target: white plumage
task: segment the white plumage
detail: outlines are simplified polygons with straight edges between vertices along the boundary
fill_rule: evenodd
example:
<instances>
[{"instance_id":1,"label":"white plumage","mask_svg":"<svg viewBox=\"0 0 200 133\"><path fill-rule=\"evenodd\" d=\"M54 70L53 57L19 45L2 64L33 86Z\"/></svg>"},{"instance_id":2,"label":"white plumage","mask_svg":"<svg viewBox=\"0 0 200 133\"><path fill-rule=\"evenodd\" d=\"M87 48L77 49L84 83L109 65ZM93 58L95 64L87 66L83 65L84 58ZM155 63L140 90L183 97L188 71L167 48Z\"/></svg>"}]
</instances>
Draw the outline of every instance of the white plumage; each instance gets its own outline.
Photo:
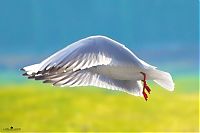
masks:
<instances>
[{"instance_id":1,"label":"white plumage","mask_svg":"<svg viewBox=\"0 0 200 133\"><path fill-rule=\"evenodd\" d=\"M158 84L164 88L170 91L174 91L174 84L171 77L169 73L157 70L156 67L150 65L146 63L137 57L127 48L123 45L107 37L103 36L92 36L87 38L80 40L76 42L57 52L40 63L25 67L22 69L26 72L24 75L37 80L44 80L43 83L50 83L63 87L67 86L71 87L78 86L95 86L115 90L125 91L126 92L138 96L142 96L144 89L141 81L148 80L154 80ZM144 79L144 75L141 73L145 73L146 79Z\"/></svg>"}]
</instances>

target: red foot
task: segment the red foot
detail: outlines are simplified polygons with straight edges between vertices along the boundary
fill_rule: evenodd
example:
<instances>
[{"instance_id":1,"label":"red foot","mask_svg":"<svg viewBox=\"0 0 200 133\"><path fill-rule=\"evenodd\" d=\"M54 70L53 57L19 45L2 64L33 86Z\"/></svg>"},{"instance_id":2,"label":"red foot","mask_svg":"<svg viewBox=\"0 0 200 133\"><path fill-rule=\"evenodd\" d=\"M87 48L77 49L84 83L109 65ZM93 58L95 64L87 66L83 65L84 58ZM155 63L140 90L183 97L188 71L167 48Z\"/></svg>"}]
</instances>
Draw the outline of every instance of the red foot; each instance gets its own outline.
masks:
<instances>
[{"instance_id":1,"label":"red foot","mask_svg":"<svg viewBox=\"0 0 200 133\"><path fill-rule=\"evenodd\" d=\"M146 101L148 100L148 96L145 91L146 88L146 90L150 95L150 92L151 90L147 84L146 79L146 74L142 72L140 72L144 77L144 79L142 80L144 84L143 85L143 92L142 93Z\"/></svg>"},{"instance_id":2,"label":"red foot","mask_svg":"<svg viewBox=\"0 0 200 133\"><path fill-rule=\"evenodd\" d=\"M142 92L144 97L146 101L148 100L148 96L144 91Z\"/></svg>"}]
</instances>

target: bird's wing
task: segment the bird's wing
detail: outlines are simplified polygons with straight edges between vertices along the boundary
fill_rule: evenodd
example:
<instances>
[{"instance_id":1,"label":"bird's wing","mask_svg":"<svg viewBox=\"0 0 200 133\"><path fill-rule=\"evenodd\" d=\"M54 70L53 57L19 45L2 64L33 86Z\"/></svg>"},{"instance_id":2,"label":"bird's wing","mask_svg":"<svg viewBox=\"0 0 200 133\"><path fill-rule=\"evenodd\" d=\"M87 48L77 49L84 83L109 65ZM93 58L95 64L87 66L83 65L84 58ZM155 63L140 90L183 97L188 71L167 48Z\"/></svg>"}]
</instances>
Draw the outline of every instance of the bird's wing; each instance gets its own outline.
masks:
<instances>
[{"instance_id":1,"label":"bird's wing","mask_svg":"<svg viewBox=\"0 0 200 133\"><path fill-rule=\"evenodd\" d=\"M93 66L102 65L113 65L117 66L122 65L131 65L133 66L142 68L153 67L141 60L137 57L129 50L123 45L115 41L108 38L103 37L99 36L101 37L90 37L76 42L59 51L48 58L35 67L34 72L33 69L29 70L28 74L35 73L41 74L48 73L64 71L74 70L89 68ZM29 68L25 67L24 70L28 69Z\"/></svg>"},{"instance_id":2,"label":"bird's wing","mask_svg":"<svg viewBox=\"0 0 200 133\"><path fill-rule=\"evenodd\" d=\"M94 72L89 69L91 68L88 68L83 70L69 71L65 73L63 73L52 75L48 75L38 76L34 78L37 80L45 80L42 82L47 83L51 83L55 86L59 86L63 87L67 86L71 87L82 86L94 86L104 88L126 92L133 95L138 96L142 96L141 94L142 88L141 81L122 80L120 80L112 79L104 75L99 74Z\"/></svg>"}]
</instances>

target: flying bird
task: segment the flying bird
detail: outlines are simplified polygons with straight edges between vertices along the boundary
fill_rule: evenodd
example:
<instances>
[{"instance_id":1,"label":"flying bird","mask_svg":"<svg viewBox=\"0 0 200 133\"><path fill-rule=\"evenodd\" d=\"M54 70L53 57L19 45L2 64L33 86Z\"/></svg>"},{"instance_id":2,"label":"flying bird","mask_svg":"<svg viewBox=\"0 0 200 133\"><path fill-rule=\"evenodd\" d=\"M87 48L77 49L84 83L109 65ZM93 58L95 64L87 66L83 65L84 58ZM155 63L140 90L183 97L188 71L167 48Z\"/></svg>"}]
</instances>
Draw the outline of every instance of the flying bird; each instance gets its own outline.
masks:
<instances>
[{"instance_id":1,"label":"flying bird","mask_svg":"<svg viewBox=\"0 0 200 133\"><path fill-rule=\"evenodd\" d=\"M136 96L142 96L146 101L148 98L147 92L150 94L151 89L147 84L147 80L152 80L159 85L169 91L174 91L174 84L171 76L169 73L156 69L156 67L148 64L139 58L132 52L122 44L107 37L103 36L91 36L73 43L70 45L52 55L40 63L24 67L25 68L20 69L26 72L23 75L28 77L30 79L43 80L43 83L51 83L55 86L67 87L84 86L93 86L115 90L123 91Z\"/></svg>"}]
</instances>

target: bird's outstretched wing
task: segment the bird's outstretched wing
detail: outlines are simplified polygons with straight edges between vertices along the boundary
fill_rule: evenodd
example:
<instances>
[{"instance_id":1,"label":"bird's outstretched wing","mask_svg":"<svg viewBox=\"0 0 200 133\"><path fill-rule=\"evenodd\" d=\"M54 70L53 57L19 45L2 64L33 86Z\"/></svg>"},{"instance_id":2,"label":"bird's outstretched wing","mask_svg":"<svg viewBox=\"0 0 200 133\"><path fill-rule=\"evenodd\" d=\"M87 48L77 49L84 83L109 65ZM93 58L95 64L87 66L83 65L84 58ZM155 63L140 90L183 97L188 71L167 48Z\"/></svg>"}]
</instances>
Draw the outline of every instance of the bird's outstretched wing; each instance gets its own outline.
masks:
<instances>
[{"instance_id":1,"label":"bird's outstretched wing","mask_svg":"<svg viewBox=\"0 0 200 133\"><path fill-rule=\"evenodd\" d=\"M47 83L51 83L55 86L59 86L63 87L67 86L71 87L82 86L93 86L110 89L115 90L123 91L136 96L141 96L141 94L142 86L140 81L123 80L119 80L113 79L104 75L98 74L100 73L95 73L94 71L90 70L92 68L85 68L87 69L72 71L72 70L67 72L58 74L50 75L36 76L35 79L38 80L45 80L42 82Z\"/></svg>"},{"instance_id":2,"label":"bird's outstretched wing","mask_svg":"<svg viewBox=\"0 0 200 133\"><path fill-rule=\"evenodd\" d=\"M128 49L123 45L109 38L101 36L95 36L93 37L89 37L76 42L57 52L43 61L39 64L26 67L22 68L25 70L29 70L30 71L26 73L28 74L35 73L57 72L62 71L67 71L72 69L75 70L89 68L93 66L102 65L115 65L113 66L122 65L132 65L136 67L144 68L153 67L141 60L137 57Z\"/></svg>"}]
</instances>

